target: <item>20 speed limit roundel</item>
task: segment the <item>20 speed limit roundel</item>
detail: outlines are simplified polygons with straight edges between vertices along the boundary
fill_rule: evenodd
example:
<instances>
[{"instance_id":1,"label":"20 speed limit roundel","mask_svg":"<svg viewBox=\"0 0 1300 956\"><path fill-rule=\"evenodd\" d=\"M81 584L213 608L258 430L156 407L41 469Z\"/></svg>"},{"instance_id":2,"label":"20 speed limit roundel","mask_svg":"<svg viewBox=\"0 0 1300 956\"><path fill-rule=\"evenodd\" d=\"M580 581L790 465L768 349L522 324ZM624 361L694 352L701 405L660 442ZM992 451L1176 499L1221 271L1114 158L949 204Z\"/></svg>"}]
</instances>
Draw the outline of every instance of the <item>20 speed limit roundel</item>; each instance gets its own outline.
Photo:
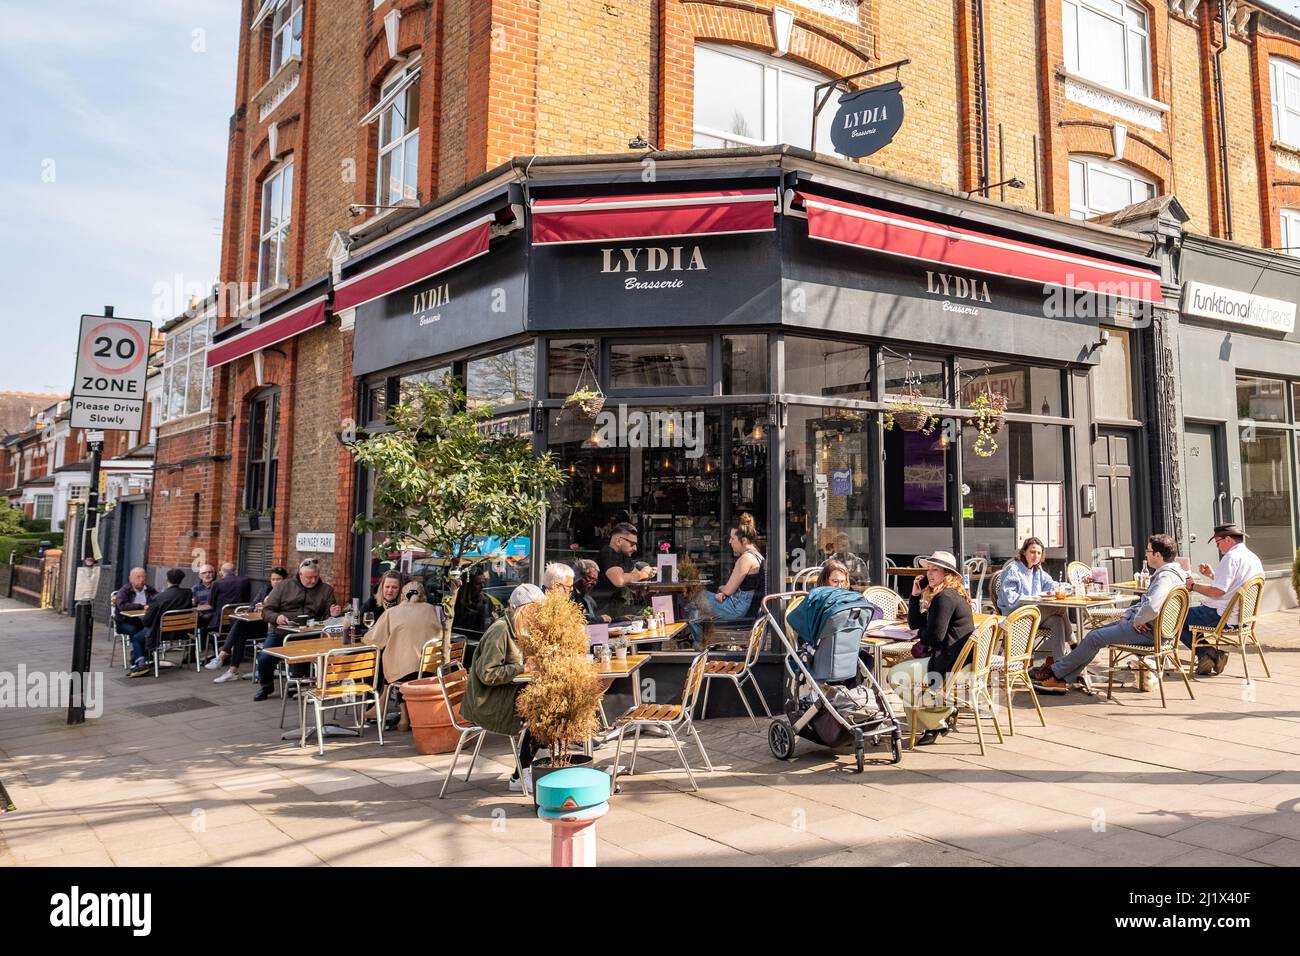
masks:
<instances>
[{"instance_id":1,"label":"20 speed limit roundel","mask_svg":"<svg viewBox=\"0 0 1300 956\"><path fill-rule=\"evenodd\" d=\"M92 328L82 341L82 357L88 367L104 375L122 376L130 374L146 360L148 350L144 339L138 329L120 321L107 321Z\"/></svg>"}]
</instances>

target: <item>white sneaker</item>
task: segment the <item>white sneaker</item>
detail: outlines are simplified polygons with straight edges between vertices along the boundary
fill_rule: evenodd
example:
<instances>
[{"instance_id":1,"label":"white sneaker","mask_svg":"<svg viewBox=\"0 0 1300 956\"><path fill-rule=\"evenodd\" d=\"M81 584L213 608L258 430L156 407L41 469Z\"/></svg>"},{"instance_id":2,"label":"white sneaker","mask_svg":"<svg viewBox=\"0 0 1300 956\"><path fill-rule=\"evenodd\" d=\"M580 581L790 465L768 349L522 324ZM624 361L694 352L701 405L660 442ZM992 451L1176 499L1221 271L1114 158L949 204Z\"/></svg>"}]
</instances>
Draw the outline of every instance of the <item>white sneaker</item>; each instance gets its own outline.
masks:
<instances>
[{"instance_id":1,"label":"white sneaker","mask_svg":"<svg viewBox=\"0 0 1300 956\"><path fill-rule=\"evenodd\" d=\"M215 678L213 682L216 683L222 683L232 681L236 681L240 679L240 674L236 671L227 671L227 672Z\"/></svg>"},{"instance_id":2,"label":"white sneaker","mask_svg":"<svg viewBox=\"0 0 1300 956\"><path fill-rule=\"evenodd\" d=\"M515 793L524 792L525 782L530 793L533 785L531 768L526 768L523 772L523 780L516 778L512 778L509 782L509 791Z\"/></svg>"},{"instance_id":3,"label":"white sneaker","mask_svg":"<svg viewBox=\"0 0 1300 956\"><path fill-rule=\"evenodd\" d=\"M205 664L205 669L211 670L215 670L226 665L219 654Z\"/></svg>"}]
</instances>

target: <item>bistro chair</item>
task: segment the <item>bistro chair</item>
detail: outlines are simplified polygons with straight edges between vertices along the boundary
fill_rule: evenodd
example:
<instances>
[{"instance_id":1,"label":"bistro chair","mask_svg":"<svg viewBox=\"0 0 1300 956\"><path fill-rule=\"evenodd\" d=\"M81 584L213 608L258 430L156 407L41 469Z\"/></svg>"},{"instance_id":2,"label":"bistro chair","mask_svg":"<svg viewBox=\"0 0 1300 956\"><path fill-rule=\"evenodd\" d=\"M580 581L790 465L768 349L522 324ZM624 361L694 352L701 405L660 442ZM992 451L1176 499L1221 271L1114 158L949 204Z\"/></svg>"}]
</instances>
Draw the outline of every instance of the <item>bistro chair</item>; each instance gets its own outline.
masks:
<instances>
[{"instance_id":1,"label":"bistro chair","mask_svg":"<svg viewBox=\"0 0 1300 956\"><path fill-rule=\"evenodd\" d=\"M452 699L461 700L468 684L468 672L461 662L451 662L438 666L437 676L452 727L460 734L447 775L439 793L439 799L444 798L466 740L474 739L475 745L465 779L467 783L484 741L491 731L463 721ZM516 768L516 772L526 794L530 793L528 783L519 760L519 735L507 735Z\"/></svg>"},{"instance_id":2,"label":"bistro chair","mask_svg":"<svg viewBox=\"0 0 1300 956\"><path fill-rule=\"evenodd\" d=\"M306 720L304 689L315 683L314 664L291 665L281 660L277 666L275 677L279 683L282 708L280 726L283 730L290 684L295 689L299 701L300 727ZM344 629L342 625L331 625L319 631L287 635L282 646L301 641L343 637ZM295 676L292 672L293 667L302 667L308 669L307 673Z\"/></svg>"},{"instance_id":3,"label":"bistro chair","mask_svg":"<svg viewBox=\"0 0 1300 956\"><path fill-rule=\"evenodd\" d=\"M325 734L323 717L324 711L352 707L356 715L356 726L359 731L364 728L366 703L379 707L376 681L380 650L370 645L353 645L330 650L323 659L318 681L314 686L308 686L302 695L304 716L307 702L313 706L319 754L323 756ZM306 747L306 720L301 723L300 746ZM379 744L383 746L383 719L377 721Z\"/></svg>"},{"instance_id":4,"label":"bistro chair","mask_svg":"<svg viewBox=\"0 0 1300 956\"><path fill-rule=\"evenodd\" d=\"M1185 586L1171 590L1152 625L1152 644L1115 644L1109 646L1109 670L1107 686L1107 698L1113 700L1113 677L1119 663L1126 657L1135 658L1141 671L1153 670L1160 690L1162 707L1167 707L1163 681L1164 672L1170 663L1183 680L1191 698L1194 697L1188 676L1183 670L1179 657L1182 631L1190 603L1190 594Z\"/></svg>"},{"instance_id":5,"label":"bistro chair","mask_svg":"<svg viewBox=\"0 0 1300 956\"><path fill-rule=\"evenodd\" d=\"M632 757L628 771L629 776L635 774L636 759L642 727L659 727L667 732L687 773L693 791L698 791L698 786L678 735L679 730L692 736L708 771L713 772L713 767L692 720L692 715L703 681L707 659L707 653L699 653L692 661L683 687L681 704L643 704L632 707L615 721L619 731L612 772L617 775L624 736L630 727L634 732Z\"/></svg>"},{"instance_id":6,"label":"bistro chair","mask_svg":"<svg viewBox=\"0 0 1300 956\"><path fill-rule=\"evenodd\" d=\"M1125 609L1115 606L1084 608L1085 626L1089 630L1115 622L1123 616ZM1072 561L1067 564L1065 575L1075 595L1086 594L1087 584L1086 578L1091 574L1092 566L1080 561Z\"/></svg>"},{"instance_id":7,"label":"bistro chair","mask_svg":"<svg viewBox=\"0 0 1300 956\"><path fill-rule=\"evenodd\" d=\"M436 674L437 668L444 663L444 638L433 638L423 643L420 654L420 663L415 680ZM405 682L390 682L385 685L379 712L382 721L387 712L388 702L394 689L402 686ZM462 637L451 642L452 648L446 659L463 663L465 642Z\"/></svg>"},{"instance_id":8,"label":"bistro chair","mask_svg":"<svg viewBox=\"0 0 1300 956\"><path fill-rule=\"evenodd\" d=\"M876 585L865 588L863 595L866 601L880 611L877 620L894 621L898 620L900 610L906 609L906 602L893 588Z\"/></svg>"},{"instance_id":9,"label":"bistro chair","mask_svg":"<svg viewBox=\"0 0 1300 956\"><path fill-rule=\"evenodd\" d=\"M981 756L986 755L982 721L986 715L981 713L981 702L987 704L987 717L992 720L999 744L1004 742L990 690L991 670L993 652L998 634L998 622L994 619L986 619L969 638L948 676L945 692L947 700L954 709L954 729L960 715L964 712L973 715Z\"/></svg>"},{"instance_id":10,"label":"bistro chair","mask_svg":"<svg viewBox=\"0 0 1300 956\"><path fill-rule=\"evenodd\" d=\"M701 712L701 720L706 717L711 682L717 679L724 679L732 682L753 725L757 729L756 718L743 690L744 681L750 681L757 695L766 717L770 718L772 715L753 673L753 668L761 651L766 629L766 616L762 614L753 625L743 660L739 661L706 660L704 671L704 697Z\"/></svg>"},{"instance_id":11,"label":"bistro chair","mask_svg":"<svg viewBox=\"0 0 1300 956\"><path fill-rule=\"evenodd\" d=\"M1224 646L1234 647L1241 651L1246 680L1250 680L1246 649L1247 645L1253 645L1258 653L1267 677L1272 677L1256 633L1259 606L1266 578L1260 575L1247 580L1236 592L1226 606L1218 624L1214 627L1196 626L1191 627L1192 641L1192 662L1196 661L1196 648L1200 646L1220 648ZM1238 619L1236 624L1228 624L1236 612Z\"/></svg>"},{"instance_id":12,"label":"bistro chair","mask_svg":"<svg viewBox=\"0 0 1300 956\"><path fill-rule=\"evenodd\" d=\"M818 565L813 567L806 568L796 573L793 578L791 588L792 591L805 591L810 590L810 582L815 581L822 571L822 566Z\"/></svg>"},{"instance_id":13,"label":"bistro chair","mask_svg":"<svg viewBox=\"0 0 1300 956\"><path fill-rule=\"evenodd\" d=\"M157 647L153 655L154 674L155 678L160 676L161 664L166 652L173 648L181 648L187 651L193 646L196 663L201 668L198 662L200 637L198 623L198 611L191 609L167 611L162 613L158 626L159 631Z\"/></svg>"},{"instance_id":14,"label":"bistro chair","mask_svg":"<svg viewBox=\"0 0 1300 956\"><path fill-rule=\"evenodd\" d=\"M989 593L986 599L980 603L980 607L985 613L1002 614L998 604L1000 581L1006 565L993 573L989 578Z\"/></svg>"},{"instance_id":15,"label":"bistro chair","mask_svg":"<svg viewBox=\"0 0 1300 956\"><path fill-rule=\"evenodd\" d=\"M130 645L129 638L122 632L118 630L118 624L116 616L117 592L115 591L110 594L110 607L109 622L113 641L109 642L110 660L113 653L114 641L120 648L123 659L123 669L129 669L131 663L129 659Z\"/></svg>"},{"instance_id":16,"label":"bistro chair","mask_svg":"<svg viewBox=\"0 0 1300 956\"><path fill-rule=\"evenodd\" d=\"M975 582L975 586L971 596L976 608L982 607L983 589L989 566L988 560L982 557L973 557L965 560L963 566L964 572L970 581Z\"/></svg>"},{"instance_id":17,"label":"bistro chair","mask_svg":"<svg viewBox=\"0 0 1300 956\"><path fill-rule=\"evenodd\" d=\"M1000 631L1002 638L1002 654L992 657L991 670L995 673L1001 673L1008 714L1009 734L1014 736L1014 692L1018 689L1027 690L1041 723L1045 728L1046 722L1029 673L1033 663L1033 653L1040 617L1038 607L1024 606L1013 611L1001 620Z\"/></svg>"}]
</instances>

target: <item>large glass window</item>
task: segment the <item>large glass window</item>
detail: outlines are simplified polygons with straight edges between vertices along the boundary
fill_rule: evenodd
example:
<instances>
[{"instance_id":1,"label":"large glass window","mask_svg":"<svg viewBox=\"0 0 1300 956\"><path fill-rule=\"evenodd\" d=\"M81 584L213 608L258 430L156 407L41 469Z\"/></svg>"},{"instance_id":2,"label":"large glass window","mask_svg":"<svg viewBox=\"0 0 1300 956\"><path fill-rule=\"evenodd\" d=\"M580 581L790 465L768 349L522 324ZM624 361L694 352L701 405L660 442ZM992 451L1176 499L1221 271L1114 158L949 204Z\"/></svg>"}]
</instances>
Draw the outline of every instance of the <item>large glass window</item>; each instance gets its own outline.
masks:
<instances>
[{"instance_id":1,"label":"large glass window","mask_svg":"<svg viewBox=\"0 0 1300 956\"><path fill-rule=\"evenodd\" d=\"M588 339L576 340L550 340L548 344L548 394L550 398L565 398L576 390L585 365L589 363L591 369L582 384L590 387L595 374L595 341Z\"/></svg>"},{"instance_id":2,"label":"large glass window","mask_svg":"<svg viewBox=\"0 0 1300 956\"><path fill-rule=\"evenodd\" d=\"M1093 374L1094 409L1097 417L1105 419L1133 419L1135 415L1132 379L1132 342L1129 332L1121 330L1110 330L1108 343L1100 351L1101 360Z\"/></svg>"},{"instance_id":3,"label":"large glass window","mask_svg":"<svg viewBox=\"0 0 1300 956\"><path fill-rule=\"evenodd\" d=\"M784 342L785 380L784 391L792 394L860 400L870 400L871 353L870 346L809 337L786 335Z\"/></svg>"},{"instance_id":4,"label":"large glass window","mask_svg":"<svg viewBox=\"0 0 1300 956\"><path fill-rule=\"evenodd\" d=\"M962 407L969 408L976 397L987 392L1002 395L1006 400L1006 411L1010 413L1051 416L1063 415L1061 370L1054 368L958 358L961 385L959 403Z\"/></svg>"},{"instance_id":5,"label":"large glass window","mask_svg":"<svg viewBox=\"0 0 1300 956\"><path fill-rule=\"evenodd\" d=\"M761 335L731 335L722 337L722 389L724 394L755 394L767 392L769 388L767 336Z\"/></svg>"},{"instance_id":6,"label":"large glass window","mask_svg":"<svg viewBox=\"0 0 1300 956\"><path fill-rule=\"evenodd\" d=\"M205 411L209 407L212 373L206 366L206 353L215 319L203 318L173 330L167 334L164 348L163 393L160 402L161 417L164 422Z\"/></svg>"},{"instance_id":7,"label":"large glass window","mask_svg":"<svg viewBox=\"0 0 1300 956\"><path fill-rule=\"evenodd\" d=\"M1281 248L1287 255L1300 256L1300 209L1281 209L1280 214L1281 238Z\"/></svg>"},{"instance_id":8,"label":"large glass window","mask_svg":"<svg viewBox=\"0 0 1300 956\"><path fill-rule=\"evenodd\" d=\"M1292 431L1246 425L1240 429L1242 486L1245 526L1250 535L1249 546L1260 558L1266 571L1290 568L1295 555L1294 524L1292 505L1293 465L1291 458Z\"/></svg>"},{"instance_id":9,"label":"large glass window","mask_svg":"<svg viewBox=\"0 0 1300 956\"><path fill-rule=\"evenodd\" d=\"M248 420L248 441L245 476L244 505L246 510L256 512L271 512L275 507L278 473L278 438L279 388L260 393L250 401Z\"/></svg>"},{"instance_id":10,"label":"large glass window","mask_svg":"<svg viewBox=\"0 0 1300 956\"><path fill-rule=\"evenodd\" d=\"M407 69L401 68L381 89L381 103L391 97L391 102L379 113L377 189L376 203L380 205L395 205L404 201L415 202L418 197L419 141L419 82L409 80ZM390 95L404 84L404 88L394 96Z\"/></svg>"},{"instance_id":11,"label":"large glass window","mask_svg":"<svg viewBox=\"0 0 1300 956\"><path fill-rule=\"evenodd\" d=\"M37 520L51 520L53 513L53 497L49 495L36 495L34 501L34 512L33 517Z\"/></svg>"},{"instance_id":12,"label":"large glass window","mask_svg":"<svg viewBox=\"0 0 1300 956\"><path fill-rule=\"evenodd\" d=\"M1156 192L1156 183L1130 167L1091 156L1081 155L1070 157L1069 165L1071 218L1090 219L1154 197Z\"/></svg>"},{"instance_id":13,"label":"large glass window","mask_svg":"<svg viewBox=\"0 0 1300 956\"><path fill-rule=\"evenodd\" d=\"M301 58L302 52L303 22L303 0L283 0L276 9L272 21L272 40L269 73L272 77L290 58Z\"/></svg>"},{"instance_id":14,"label":"large glass window","mask_svg":"<svg viewBox=\"0 0 1300 956\"><path fill-rule=\"evenodd\" d=\"M1268 422L1283 423L1287 421L1286 399L1287 395L1287 383L1279 380L1251 377L1237 377L1236 382L1237 412L1240 419L1256 422Z\"/></svg>"},{"instance_id":15,"label":"large glass window","mask_svg":"<svg viewBox=\"0 0 1300 956\"><path fill-rule=\"evenodd\" d=\"M436 368L407 374L398 378L398 403L403 404L409 404L416 400L419 386L423 384L440 384L448 374L452 374L452 368L448 364Z\"/></svg>"},{"instance_id":16,"label":"large glass window","mask_svg":"<svg viewBox=\"0 0 1300 956\"><path fill-rule=\"evenodd\" d=\"M883 392L886 401L908 395L913 388L926 403L946 404L948 400L948 377L946 363L940 360L915 359L890 353L882 359Z\"/></svg>"},{"instance_id":17,"label":"large glass window","mask_svg":"<svg viewBox=\"0 0 1300 956\"><path fill-rule=\"evenodd\" d=\"M292 199L293 165L290 161L264 181L262 199L258 276L259 290L288 285L287 259Z\"/></svg>"},{"instance_id":18,"label":"large glass window","mask_svg":"<svg viewBox=\"0 0 1300 956\"><path fill-rule=\"evenodd\" d=\"M533 393L535 369L535 346L531 345L468 362L466 372L466 397L468 408L493 407L531 401Z\"/></svg>"},{"instance_id":19,"label":"large glass window","mask_svg":"<svg viewBox=\"0 0 1300 956\"><path fill-rule=\"evenodd\" d=\"M828 78L779 58L740 48L697 45L695 54L694 139L695 148L717 148L784 143L807 148L811 141L814 87ZM817 152L832 154L836 152L829 135L837 97L831 95L819 118Z\"/></svg>"},{"instance_id":20,"label":"large glass window","mask_svg":"<svg viewBox=\"0 0 1300 956\"><path fill-rule=\"evenodd\" d=\"M610 389L643 389L676 388L698 390L706 389L710 385L709 350L707 341L668 343L646 341L614 343L609 346L609 364L608 379Z\"/></svg>"},{"instance_id":21,"label":"large glass window","mask_svg":"<svg viewBox=\"0 0 1300 956\"><path fill-rule=\"evenodd\" d=\"M1300 64L1294 61L1273 57L1269 61L1272 118L1275 141L1300 149Z\"/></svg>"},{"instance_id":22,"label":"large glass window","mask_svg":"<svg viewBox=\"0 0 1300 956\"><path fill-rule=\"evenodd\" d=\"M1066 68L1112 88L1148 98L1151 90L1148 20L1146 11L1140 4L1123 0L1063 0L1063 43Z\"/></svg>"}]
</instances>

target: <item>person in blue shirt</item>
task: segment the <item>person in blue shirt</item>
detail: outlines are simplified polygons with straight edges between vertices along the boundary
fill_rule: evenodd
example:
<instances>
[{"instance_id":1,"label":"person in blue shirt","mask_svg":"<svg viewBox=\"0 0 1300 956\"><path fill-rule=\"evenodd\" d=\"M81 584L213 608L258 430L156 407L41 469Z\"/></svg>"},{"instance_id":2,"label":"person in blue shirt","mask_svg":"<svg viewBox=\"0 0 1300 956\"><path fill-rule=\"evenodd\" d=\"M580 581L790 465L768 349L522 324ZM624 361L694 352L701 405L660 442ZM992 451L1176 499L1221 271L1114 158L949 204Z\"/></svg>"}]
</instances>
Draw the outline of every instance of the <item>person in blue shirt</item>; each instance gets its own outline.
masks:
<instances>
[{"instance_id":1,"label":"person in blue shirt","mask_svg":"<svg viewBox=\"0 0 1300 956\"><path fill-rule=\"evenodd\" d=\"M1044 567L1045 547L1040 538L1030 536L1024 540L1015 558L1007 563L1002 570L998 585L997 602L1000 612L1007 615L1027 600L1041 596L1055 590L1055 582ZM1072 629L1068 612L1065 608L1040 606L1040 630L1048 630L1048 663L1064 658L1069 650L1068 641Z\"/></svg>"}]
</instances>

